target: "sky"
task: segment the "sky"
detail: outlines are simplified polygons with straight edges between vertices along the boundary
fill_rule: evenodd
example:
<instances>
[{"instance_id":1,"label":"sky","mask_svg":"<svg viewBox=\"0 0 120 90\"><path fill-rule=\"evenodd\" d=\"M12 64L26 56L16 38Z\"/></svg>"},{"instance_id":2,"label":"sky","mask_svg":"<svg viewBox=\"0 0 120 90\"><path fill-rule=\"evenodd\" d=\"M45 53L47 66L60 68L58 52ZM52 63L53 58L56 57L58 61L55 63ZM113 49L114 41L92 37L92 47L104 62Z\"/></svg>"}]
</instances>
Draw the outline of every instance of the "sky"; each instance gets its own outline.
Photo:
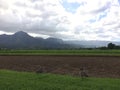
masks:
<instances>
[{"instance_id":1,"label":"sky","mask_svg":"<svg viewBox=\"0 0 120 90\"><path fill-rule=\"evenodd\" d=\"M18 31L24 31L35 37L37 36L45 38L50 37L60 38L64 40L91 40L120 41L120 0L0 0L0 34L10 34L14 33Z\"/></svg>"}]
</instances>

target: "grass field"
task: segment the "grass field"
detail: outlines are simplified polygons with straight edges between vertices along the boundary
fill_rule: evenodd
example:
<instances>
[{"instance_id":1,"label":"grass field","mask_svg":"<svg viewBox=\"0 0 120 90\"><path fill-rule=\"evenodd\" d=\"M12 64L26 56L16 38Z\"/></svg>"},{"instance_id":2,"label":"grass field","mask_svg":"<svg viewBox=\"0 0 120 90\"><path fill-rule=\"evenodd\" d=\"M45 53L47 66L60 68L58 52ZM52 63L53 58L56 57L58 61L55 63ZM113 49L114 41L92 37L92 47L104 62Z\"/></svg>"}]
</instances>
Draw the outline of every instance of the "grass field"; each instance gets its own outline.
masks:
<instances>
[{"instance_id":1,"label":"grass field","mask_svg":"<svg viewBox=\"0 0 120 90\"><path fill-rule=\"evenodd\" d=\"M107 56L105 55L112 56L120 56L120 50L0 50L0 55L104 55Z\"/></svg>"},{"instance_id":2,"label":"grass field","mask_svg":"<svg viewBox=\"0 0 120 90\"><path fill-rule=\"evenodd\" d=\"M19 72L3 70L0 70L0 90L120 90L120 79L116 79L100 78L88 78L83 80L79 77L65 76L61 75L49 74L40 74L24 72Z\"/></svg>"}]
</instances>

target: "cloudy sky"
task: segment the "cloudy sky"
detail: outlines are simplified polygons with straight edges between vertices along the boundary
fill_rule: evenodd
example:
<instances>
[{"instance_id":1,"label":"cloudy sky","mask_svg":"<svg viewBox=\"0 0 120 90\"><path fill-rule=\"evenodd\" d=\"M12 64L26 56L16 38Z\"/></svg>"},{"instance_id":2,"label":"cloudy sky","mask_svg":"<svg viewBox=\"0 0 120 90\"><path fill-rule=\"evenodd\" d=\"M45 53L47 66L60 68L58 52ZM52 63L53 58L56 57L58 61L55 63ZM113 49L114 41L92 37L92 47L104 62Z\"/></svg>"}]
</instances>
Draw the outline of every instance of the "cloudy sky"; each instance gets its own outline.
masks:
<instances>
[{"instance_id":1,"label":"cloudy sky","mask_svg":"<svg viewBox=\"0 0 120 90\"><path fill-rule=\"evenodd\" d=\"M4 33L9 34L14 33L18 31L24 31L34 36L40 36L45 38L50 36L63 39L66 40L70 39L71 40L105 40L120 41L120 0L0 0L0 34Z\"/></svg>"}]
</instances>

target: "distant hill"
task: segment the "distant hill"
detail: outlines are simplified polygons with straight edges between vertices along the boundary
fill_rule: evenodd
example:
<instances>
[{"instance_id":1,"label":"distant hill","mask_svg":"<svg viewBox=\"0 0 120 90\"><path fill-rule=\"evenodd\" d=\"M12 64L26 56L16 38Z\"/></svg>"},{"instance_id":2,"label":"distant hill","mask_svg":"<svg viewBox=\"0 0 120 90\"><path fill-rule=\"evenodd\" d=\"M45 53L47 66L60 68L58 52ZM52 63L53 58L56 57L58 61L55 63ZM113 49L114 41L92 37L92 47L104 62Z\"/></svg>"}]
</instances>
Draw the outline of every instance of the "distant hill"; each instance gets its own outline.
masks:
<instances>
[{"instance_id":1,"label":"distant hill","mask_svg":"<svg viewBox=\"0 0 120 90\"><path fill-rule=\"evenodd\" d=\"M12 35L5 35L7 34L0 35L0 48L15 49L58 49L67 48L71 46L69 44L65 44L63 40L55 38L50 37L50 38L45 39L41 38L36 38L29 35L25 32L21 31L19 31Z\"/></svg>"},{"instance_id":2,"label":"distant hill","mask_svg":"<svg viewBox=\"0 0 120 90\"><path fill-rule=\"evenodd\" d=\"M27 32L20 31L18 32L17 32L12 35L5 35L7 34L0 35L0 48L13 49L73 49L74 47L74 49L78 48L76 49L81 48L95 48L97 47L108 46L106 45L112 41L93 41L95 40L87 41L80 41L72 40L64 41L61 39L51 37L46 39L44 39L40 37L33 37L26 33ZM117 45L120 45L120 42L111 42Z\"/></svg>"},{"instance_id":3,"label":"distant hill","mask_svg":"<svg viewBox=\"0 0 120 90\"><path fill-rule=\"evenodd\" d=\"M107 46L108 44L109 43L113 43L117 45L120 45L120 42L110 41L102 41L96 40L82 41L70 40L65 42L68 44L72 44L77 47L81 47L80 46L83 48L93 48Z\"/></svg>"}]
</instances>

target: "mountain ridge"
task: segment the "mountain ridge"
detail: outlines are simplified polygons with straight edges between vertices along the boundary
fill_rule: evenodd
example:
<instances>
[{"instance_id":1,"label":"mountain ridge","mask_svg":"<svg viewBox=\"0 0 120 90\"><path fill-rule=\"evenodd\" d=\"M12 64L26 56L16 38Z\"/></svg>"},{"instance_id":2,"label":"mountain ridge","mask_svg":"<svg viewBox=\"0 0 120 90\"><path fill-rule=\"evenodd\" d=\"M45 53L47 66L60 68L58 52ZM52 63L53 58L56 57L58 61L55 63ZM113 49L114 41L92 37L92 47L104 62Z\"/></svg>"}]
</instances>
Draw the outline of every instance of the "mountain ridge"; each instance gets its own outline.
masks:
<instances>
[{"instance_id":1,"label":"mountain ridge","mask_svg":"<svg viewBox=\"0 0 120 90\"><path fill-rule=\"evenodd\" d=\"M21 31L17 32L11 35L5 35L7 34L0 35L0 48L16 49L55 49L64 48L68 46L68 45L64 43L62 39L53 38L51 37L46 39L40 38L36 38L31 36L25 32Z\"/></svg>"},{"instance_id":2,"label":"mountain ridge","mask_svg":"<svg viewBox=\"0 0 120 90\"><path fill-rule=\"evenodd\" d=\"M31 36L27 33L23 31L19 31L11 35L8 35L4 34L0 35L0 48L15 49L71 49L75 48L73 49L86 48L93 48L107 46L107 44L112 42L113 43L117 45L120 45L120 42L105 41L93 40L87 41L71 40L65 41L61 39L57 38L51 37L45 39L41 37L33 37Z\"/></svg>"}]
</instances>

